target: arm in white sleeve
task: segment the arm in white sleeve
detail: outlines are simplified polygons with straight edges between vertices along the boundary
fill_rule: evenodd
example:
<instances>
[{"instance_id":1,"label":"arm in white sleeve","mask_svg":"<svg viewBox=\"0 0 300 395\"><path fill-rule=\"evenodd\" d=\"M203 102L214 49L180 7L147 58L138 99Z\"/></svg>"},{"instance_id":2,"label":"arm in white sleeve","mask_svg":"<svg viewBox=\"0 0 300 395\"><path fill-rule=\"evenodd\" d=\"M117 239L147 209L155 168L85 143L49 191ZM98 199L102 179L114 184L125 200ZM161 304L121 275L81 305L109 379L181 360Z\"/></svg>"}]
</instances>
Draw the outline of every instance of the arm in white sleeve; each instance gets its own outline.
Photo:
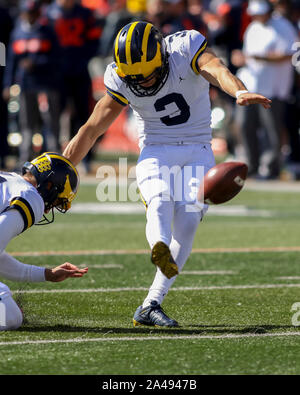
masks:
<instances>
[{"instance_id":1,"label":"arm in white sleeve","mask_svg":"<svg viewBox=\"0 0 300 395\"><path fill-rule=\"evenodd\" d=\"M22 232L24 226L24 222L20 214L17 210L10 210L3 212L0 216L0 254L4 251L8 243L15 237Z\"/></svg>"},{"instance_id":2,"label":"arm in white sleeve","mask_svg":"<svg viewBox=\"0 0 300 395\"><path fill-rule=\"evenodd\" d=\"M4 250L11 239L21 233L24 227L24 223L22 218L18 211L14 210L9 210L0 215L0 275L7 279L15 281L34 282L38 282L45 281L45 268L25 264L17 260L4 252Z\"/></svg>"},{"instance_id":3,"label":"arm in white sleeve","mask_svg":"<svg viewBox=\"0 0 300 395\"><path fill-rule=\"evenodd\" d=\"M32 265L28 265L21 262L4 252L0 256L0 275L6 279L14 281L23 282L41 282L45 281L45 268Z\"/></svg>"}]
</instances>

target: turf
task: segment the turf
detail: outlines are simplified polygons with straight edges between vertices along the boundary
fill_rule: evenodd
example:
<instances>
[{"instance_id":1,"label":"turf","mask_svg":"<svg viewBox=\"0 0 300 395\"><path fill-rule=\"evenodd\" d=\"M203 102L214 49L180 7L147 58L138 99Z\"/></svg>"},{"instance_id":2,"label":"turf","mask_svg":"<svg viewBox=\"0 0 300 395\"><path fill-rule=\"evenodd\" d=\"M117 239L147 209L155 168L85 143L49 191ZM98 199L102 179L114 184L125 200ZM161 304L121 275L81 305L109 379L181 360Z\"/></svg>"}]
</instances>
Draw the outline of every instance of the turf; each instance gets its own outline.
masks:
<instances>
[{"instance_id":1,"label":"turf","mask_svg":"<svg viewBox=\"0 0 300 395\"><path fill-rule=\"evenodd\" d=\"M45 266L54 266L68 260L77 265L89 265L89 274L83 278L70 280L60 283L21 284L5 281L24 310L25 323L18 331L0 333L0 374L135 374L300 374L300 361L298 327L292 325L292 305L300 300L299 260L300 252L292 251L229 252L193 253L166 298L163 305L168 315L180 322L180 328L162 329L132 326L132 317L136 308L143 301L156 271L147 254L129 253L99 255L91 253L84 255L47 255L17 257L26 263ZM232 203L271 211L275 215L268 217L225 217L207 216L198 228L194 248L216 248L297 246L299 237L298 193L243 191ZM142 215L98 215L69 214L58 216L56 222L47 228L36 227L15 239L7 250L14 252L100 250L121 250L148 249L144 234L146 218ZM77 200L86 203L90 187ZM60 342L26 344L26 342L42 340Z\"/></svg>"},{"instance_id":2,"label":"turf","mask_svg":"<svg viewBox=\"0 0 300 395\"><path fill-rule=\"evenodd\" d=\"M258 212L257 216L245 217L218 217L207 215L202 222L198 229L193 248L219 248L293 246L297 246L299 242L300 224L299 199L300 193L287 192L283 190L279 192L263 192L244 190L237 197L222 206L243 206L259 210L268 210L271 216L263 217ZM8 251L51 251L64 250L69 251L103 249L128 249L149 248L145 236L145 215L141 214L130 215L110 214L105 215L69 214L64 215L57 213L55 224L48 226L46 230L40 227L34 227L22 235L22 242L19 238L13 239L8 248ZM74 203L97 202L96 193L97 185L82 185L78 197ZM45 235L47 231L47 241L45 244Z\"/></svg>"},{"instance_id":3,"label":"turf","mask_svg":"<svg viewBox=\"0 0 300 395\"><path fill-rule=\"evenodd\" d=\"M39 227L33 228L11 242L7 251L61 251L109 249L140 249L149 248L145 236L145 225L146 221L144 215L85 215L81 214L71 215L67 214L63 217L57 214L56 224L46 229ZM290 217L274 217L269 219L256 217L215 217L207 215L199 226L194 243L194 248L210 248L263 247L286 246L297 246L299 242L300 224L298 215Z\"/></svg>"}]
</instances>

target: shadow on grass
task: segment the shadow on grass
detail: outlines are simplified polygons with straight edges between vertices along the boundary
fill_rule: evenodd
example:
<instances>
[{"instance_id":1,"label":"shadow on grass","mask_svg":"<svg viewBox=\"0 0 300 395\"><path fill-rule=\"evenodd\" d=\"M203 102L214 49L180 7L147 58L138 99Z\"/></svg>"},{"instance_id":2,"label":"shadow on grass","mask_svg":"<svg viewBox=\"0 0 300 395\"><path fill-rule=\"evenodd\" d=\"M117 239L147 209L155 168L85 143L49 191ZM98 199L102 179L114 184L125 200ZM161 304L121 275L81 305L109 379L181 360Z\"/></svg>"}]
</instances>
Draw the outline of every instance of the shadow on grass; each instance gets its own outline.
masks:
<instances>
[{"instance_id":1,"label":"shadow on grass","mask_svg":"<svg viewBox=\"0 0 300 395\"><path fill-rule=\"evenodd\" d=\"M183 329L182 327L172 328L162 328L148 327L130 328L122 327L124 328L106 327L87 327L67 325L35 325L25 325L16 331L18 332L29 332L34 333L41 332L84 333L90 333L106 335L117 335L152 334L163 334L186 335L208 335L213 334L217 335L246 334L258 334L275 332L279 330L285 331L289 329L296 329L292 326L288 325L265 325L243 326L219 325L195 325L187 326Z\"/></svg>"}]
</instances>

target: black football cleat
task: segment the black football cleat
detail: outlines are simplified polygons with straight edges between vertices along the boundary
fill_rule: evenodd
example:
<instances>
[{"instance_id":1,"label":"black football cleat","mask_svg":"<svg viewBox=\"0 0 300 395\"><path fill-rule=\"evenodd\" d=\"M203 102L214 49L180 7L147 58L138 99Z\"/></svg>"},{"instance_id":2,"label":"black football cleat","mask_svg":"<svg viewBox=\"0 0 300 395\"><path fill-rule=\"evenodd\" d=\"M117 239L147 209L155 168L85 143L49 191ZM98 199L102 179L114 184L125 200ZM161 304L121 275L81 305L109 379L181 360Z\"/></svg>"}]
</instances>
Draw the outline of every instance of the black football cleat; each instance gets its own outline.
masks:
<instances>
[{"instance_id":1,"label":"black football cleat","mask_svg":"<svg viewBox=\"0 0 300 395\"><path fill-rule=\"evenodd\" d=\"M177 265L172 257L169 247L164 243L160 241L155 244L152 249L151 256L151 260L154 265L158 266L163 274L169 279L173 277L174 276L179 274Z\"/></svg>"},{"instance_id":2,"label":"black football cleat","mask_svg":"<svg viewBox=\"0 0 300 395\"><path fill-rule=\"evenodd\" d=\"M140 326L142 325L160 327L177 327L179 326L178 322L170 318L166 315L161 307L157 302L153 300L150 305L145 307L139 306L136 311L133 318L133 322L134 326Z\"/></svg>"}]
</instances>

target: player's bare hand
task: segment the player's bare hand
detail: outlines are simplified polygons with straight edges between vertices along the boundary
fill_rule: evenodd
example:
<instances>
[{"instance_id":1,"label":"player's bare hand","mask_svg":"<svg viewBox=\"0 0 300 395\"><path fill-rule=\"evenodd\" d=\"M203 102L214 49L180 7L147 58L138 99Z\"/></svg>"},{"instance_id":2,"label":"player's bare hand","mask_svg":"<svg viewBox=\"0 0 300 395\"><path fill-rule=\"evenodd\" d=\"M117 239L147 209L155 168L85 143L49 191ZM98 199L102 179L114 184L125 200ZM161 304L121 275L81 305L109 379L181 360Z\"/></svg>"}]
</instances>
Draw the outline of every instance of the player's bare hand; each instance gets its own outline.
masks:
<instances>
[{"instance_id":1,"label":"player's bare hand","mask_svg":"<svg viewBox=\"0 0 300 395\"><path fill-rule=\"evenodd\" d=\"M269 109L271 106L272 101L262 95L254 93L244 93L240 95L236 101L237 104L243 106L247 106L253 104L261 104L265 109Z\"/></svg>"},{"instance_id":2,"label":"player's bare hand","mask_svg":"<svg viewBox=\"0 0 300 395\"><path fill-rule=\"evenodd\" d=\"M55 268L51 269L46 269L45 272L45 277L46 281L56 282L60 282L65 280L68 278L79 278L83 276L83 275L87 273L88 269L87 267L82 269L80 269L74 265L68 262L65 263Z\"/></svg>"}]
</instances>

